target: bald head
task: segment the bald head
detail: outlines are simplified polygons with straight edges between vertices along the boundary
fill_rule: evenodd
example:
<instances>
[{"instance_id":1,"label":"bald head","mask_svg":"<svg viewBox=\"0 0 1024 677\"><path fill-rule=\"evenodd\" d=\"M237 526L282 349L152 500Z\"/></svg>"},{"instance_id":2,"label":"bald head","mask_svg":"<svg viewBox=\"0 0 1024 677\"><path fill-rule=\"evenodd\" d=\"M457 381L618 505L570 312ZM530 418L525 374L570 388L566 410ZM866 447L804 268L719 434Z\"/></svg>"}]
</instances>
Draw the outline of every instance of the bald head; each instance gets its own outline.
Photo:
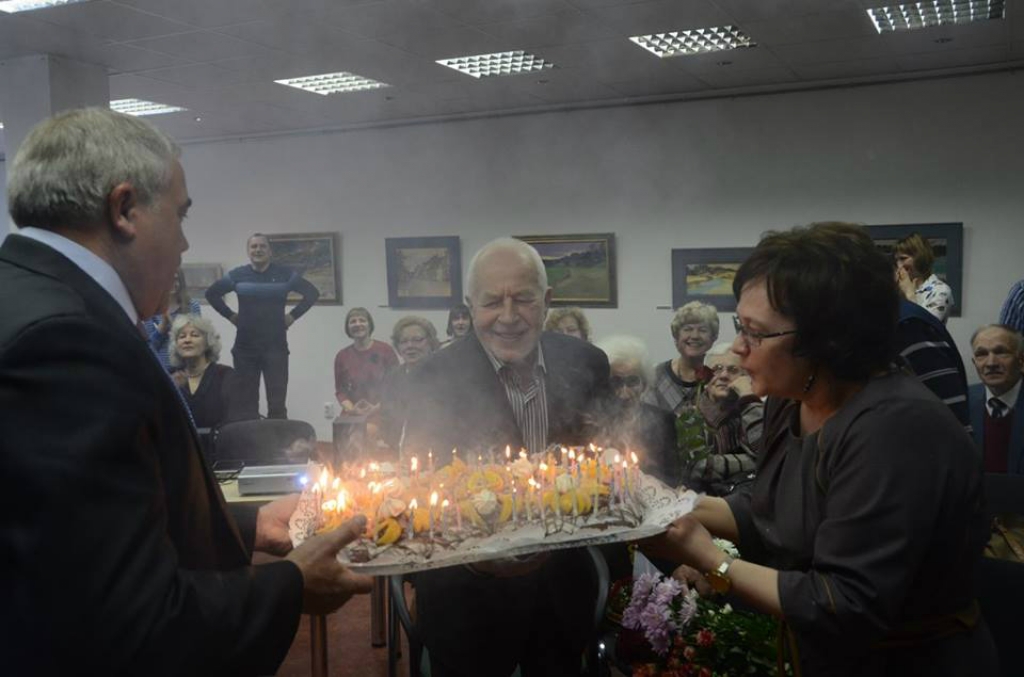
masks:
<instances>
[{"instance_id":1,"label":"bald head","mask_svg":"<svg viewBox=\"0 0 1024 677\"><path fill-rule=\"evenodd\" d=\"M467 296L470 301L479 290L479 277L481 269L485 267L490 259L495 257L505 260L517 260L530 271L530 275L536 280L536 285L542 294L546 291L548 286L547 275L542 259L535 248L521 240L510 238L499 238L488 243L477 252L470 261L466 280Z\"/></svg>"}]
</instances>

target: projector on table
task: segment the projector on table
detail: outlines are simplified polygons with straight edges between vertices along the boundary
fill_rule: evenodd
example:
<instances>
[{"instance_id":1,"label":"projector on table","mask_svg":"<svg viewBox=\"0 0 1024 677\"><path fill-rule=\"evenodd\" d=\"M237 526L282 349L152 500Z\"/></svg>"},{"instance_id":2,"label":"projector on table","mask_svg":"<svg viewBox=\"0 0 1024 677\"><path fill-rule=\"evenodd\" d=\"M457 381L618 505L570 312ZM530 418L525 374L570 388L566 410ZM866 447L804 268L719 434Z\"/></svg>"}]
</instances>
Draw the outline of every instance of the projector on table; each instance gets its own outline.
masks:
<instances>
[{"instance_id":1,"label":"projector on table","mask_svg":"<svg viewBox=\"0 0 1024 677\"><path fill-rule=\"evenodd\" d=\"M307 466L303 464L290 464L286 465L247 466L242 469L238 476L238 495L284 494L302 491L308 478L306 476Z\"/></svg>"}]
</instances>

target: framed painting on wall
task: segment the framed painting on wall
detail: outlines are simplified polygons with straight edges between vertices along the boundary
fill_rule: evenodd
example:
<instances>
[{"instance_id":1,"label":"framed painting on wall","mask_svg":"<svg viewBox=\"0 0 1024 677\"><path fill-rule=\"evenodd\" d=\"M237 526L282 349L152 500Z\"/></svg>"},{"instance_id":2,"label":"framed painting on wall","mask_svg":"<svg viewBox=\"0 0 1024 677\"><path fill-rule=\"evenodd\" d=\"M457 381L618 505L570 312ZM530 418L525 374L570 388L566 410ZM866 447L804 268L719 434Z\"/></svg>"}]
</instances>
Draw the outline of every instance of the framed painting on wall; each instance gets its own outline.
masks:
<instances>
[{"instance_id":1,"label":"framed painting on wall","mask_svg":"<svg viewBox=\"0 0 1024 677\"><path fill-rule=\"evenodd\" d=\"M189 296L203 304L206 304L205 293L208 287L224 276L221 264L193 263L195 264L182 264L181 268L184 279L185 289Z\"/></svg>"},{"instance_id":2,"label":"framed painting on wall","mask_svg":"<svg viewBox=\"0 0 1024 677\"><path fill-rule=\"evenodd\" d=\"M907 224L866 226L876 245L888 256L892 258L898 241L916 232L931 244L935 257L933 273L949 285L953 295L954 302L950 316L960 316L963 308L963 224L959 222L932 224Z\"/></svg>"},{"instance_id":3,"label":"framed painting on wall","mask_svg":"<svg viewBox=\"0 0 1024 677\"><path fill-rule=\"evenodd\" d=\"M339 233L267 234L271 249L271 258L273 262L293 269L314 285L320 293L317 305L341 305L342 299L340 260L341 256ZM297 303L301 298L295 293L289 295L288 303Z\"/></svg>"},{"instance_id":4,"label":"framed painting on wall","mask_svg":"<svg viewBox=\"0 0 1024 677\"><path fill-rule=\"evenodd\" d=\"M393 308L445 309L462 302L461 258L459 237L429 237L385 238L389 306Z\"/></svg>"},{"instance_id":5,"label":"framed painting on wall","mask_svg":"<svg viewBox=\"0 0 1024 677\"><path fill-rule=\"evenodd\" d=\"M553 291L553 306L603 307L617 308L617 292L615 242L615 233L597 233L598 234L544 235L514 236L533 246L540 254L547 272L549 285Z\"/></svg>"},{"instance_id":6,"label":"framed painting on wall","mask_svg":"<svg viewBox=\"0 0 1024 677\"><path fill-rule=\"evenodd\" d=\"M749 247L737 248L673 249L671 253L672 269L672 290L673 308L677 309L690 301L700 301L713 306L720 312L735 311L736 301L732 288L733 281L740 266L754 249Z\"/></svg>"}]
</instances>

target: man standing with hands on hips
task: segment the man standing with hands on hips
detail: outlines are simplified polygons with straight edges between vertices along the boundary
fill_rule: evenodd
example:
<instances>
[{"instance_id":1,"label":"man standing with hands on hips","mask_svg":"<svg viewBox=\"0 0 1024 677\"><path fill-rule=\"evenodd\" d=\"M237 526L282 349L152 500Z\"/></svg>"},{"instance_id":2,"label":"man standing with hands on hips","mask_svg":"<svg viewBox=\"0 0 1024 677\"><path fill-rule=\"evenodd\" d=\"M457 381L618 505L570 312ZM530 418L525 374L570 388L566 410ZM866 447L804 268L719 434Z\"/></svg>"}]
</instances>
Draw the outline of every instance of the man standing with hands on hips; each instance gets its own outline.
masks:
<instances>
[{"instance_id":1,"label":"man standing with hands on hips","mask_svg":"<svg viewBox=\"0 0 1024 677\"><path fill-rule=\"evenodd\" d=\"M318 289L298 273L271 260L271 245L266 235L255 233L249 237L246 245L251 265L237 267L207 289L206 298L213 308L238 328L232 352L236 374L237 394L241 419L258 419L259 387L260 375L263 375L268 407L267 418L287 419L286 402L289 354L286 333L289 327L312 307L319 297ZM302 299L290 312L284 312L289 292L297 292ZM222 297L233 291L237 295L238 311L230 310Z\"/></svg>"},{"instance_id":2,"label":"man standing with hands on hips","mask_svg":"<svg viewBox=\"0 0 1024 677\"><path fill-rule=\"evenodd\" d=\"M285 497L259 508L228 505L200 453L198 436L176 388L139 331L139 318L154 316L165 302L187 242L181 227L191 205L177 145L145 121L103 108L66 111L37 125L24 140L8 171L8 205L20 232L7 237L0 249L0 475L5 480L4 510L0 511L0 643L5 675L264 675L274 673L291 645L301 613L327 613L371 587L371 580L351 573L336 560L336 552L366 527L360 519L291 550L287 523L298 496ZM286 556L284 560L252 567L251 556L255 550Z\"/></svg>"}]
</instances>

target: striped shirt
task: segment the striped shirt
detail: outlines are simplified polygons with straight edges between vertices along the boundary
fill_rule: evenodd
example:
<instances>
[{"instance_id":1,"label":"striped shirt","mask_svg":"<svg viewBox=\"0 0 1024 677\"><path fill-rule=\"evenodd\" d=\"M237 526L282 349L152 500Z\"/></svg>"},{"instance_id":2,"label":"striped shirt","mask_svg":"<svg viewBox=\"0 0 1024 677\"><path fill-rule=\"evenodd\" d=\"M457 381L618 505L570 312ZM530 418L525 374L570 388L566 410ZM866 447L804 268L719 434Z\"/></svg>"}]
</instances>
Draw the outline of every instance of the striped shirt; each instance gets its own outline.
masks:
<instances>
[{"instance_id":1,"label":"striped shirt","mask_svg":"<svg viewBox=\"0 0 1024 677\"><path fill-rule=\"evenodd\" d=\"M533 368L533 379L524 384L515 370L500 361L485 349L484 351L503 386L514 416L517 426L521 433L524 445L529 453L534 454L543 452L547 446L548 416L548 407L545 380L546 370L542 348L538 343L536 362Z\"/></svg>"},{"instance_id":2,"label":"striped shirt","mask_svg":"<svg viewBox=\"0 0 1024 677\"><path fill-rule=\"evenodd\" d=\"M1012 286L1004 303L999 318L999 323L1013 328L1019 332L1024 333L1024 280L1020 280Z\"/></svg>"}]
</instances>

